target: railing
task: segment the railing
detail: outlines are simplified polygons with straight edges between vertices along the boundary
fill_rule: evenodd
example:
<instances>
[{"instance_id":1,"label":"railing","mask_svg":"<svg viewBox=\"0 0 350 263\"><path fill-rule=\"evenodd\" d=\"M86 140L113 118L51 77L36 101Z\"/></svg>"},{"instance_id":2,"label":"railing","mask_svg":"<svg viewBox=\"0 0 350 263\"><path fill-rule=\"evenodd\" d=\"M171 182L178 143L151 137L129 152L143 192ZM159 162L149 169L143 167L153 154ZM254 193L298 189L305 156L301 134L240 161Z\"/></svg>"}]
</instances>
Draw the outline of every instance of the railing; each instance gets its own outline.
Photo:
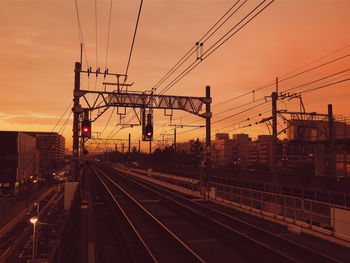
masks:
<instances>
[{"instance_id":1,"label":"railing","mask_svg":"<svg viewBox=\"0 0 350 263\"><path fill-rule=\"evenodd\" d=\"M322 190L313 188L303 188L295 186L284 185L267 183L257 182L245 181L230 179L225 180L223 179L218 182L214 182L219 184L221 183L238 187L246 188L254 190L259 190L265 192L269 192L289 196L295 197L299 197L305 199L315 200L327 203L331 203L337 205L344 206L350 208L350 193L338 192L331 192L326 190Z\"/></svg>"},{"instance_id":2,"label":"railing","mask_svg":"<svg viewBox=\"0 0 350 263\"><path fill-rule=\"evenodd\" d=\"M251 189L243 187L210 182L206 196L208 199L230 205L252 213L262 215L266 218L270 218L282 222L308 229L321 233L325 236L334 237L349 244L350 240L350 208L348 207L328 202L324 202L310 199L277 193ZM159 173L155 173L148 176L144 173L141 177L145 179L194 196L200 197L200 184L198 179L185 178ZM133 175L138 175L137 171L130 169L135 171L128 171Z\"/></svg>"},{"instance_id":3,"label":"railing","mask_svg":"<svg viewBox=\"0 0 350 263\"><path fill-rule=\"evenodd\" d=\"M245 209L252 210L259 213L264 212L271 214L273 216L279 216L279 219L285 220L289 219L290 223L306 226L310 228L317 227L324 229L330 232L329 234L332 235L338 234L348 236L344 238L350 242L350 211L349 207L329 203L289 196L268 192L215 183L210 184L211 189L209 198L220 202L234 204Z\"/></svg>"}]
</instances>

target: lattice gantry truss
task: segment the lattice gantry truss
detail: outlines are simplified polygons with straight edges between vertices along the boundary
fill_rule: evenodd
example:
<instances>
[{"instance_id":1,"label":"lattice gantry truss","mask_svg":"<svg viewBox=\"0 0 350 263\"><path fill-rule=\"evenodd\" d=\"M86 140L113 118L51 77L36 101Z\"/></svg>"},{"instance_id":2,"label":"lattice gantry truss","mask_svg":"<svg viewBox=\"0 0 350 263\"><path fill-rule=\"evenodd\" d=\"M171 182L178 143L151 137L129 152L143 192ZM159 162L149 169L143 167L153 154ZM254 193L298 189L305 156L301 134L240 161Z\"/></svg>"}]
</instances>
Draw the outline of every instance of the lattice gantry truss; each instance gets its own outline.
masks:
<instances>
[{"instance_id":1,"label":"lattice gantry truss","mask_svg":"<svg viewBox=\"0 0 350 263\"><path fill-rule=\"evenodd\" d=\"M81 97L87 106L80 110L88 109L91 113L95 111L97 113L90 117L93 121L103 114L109 107L115 107L148 108L161 109L182 110L198 116L204 118L210 117L203 106L203 105L211 103L211 98L203 97L196 97L178 96L150 94L138 92L120 92L116 91L114 92L102 91L81 90L77 91L74 91L74 96ZM95 94L95 98L91 100L91 95L88 99L88 94Z\"/></svg>"}]
</instances>

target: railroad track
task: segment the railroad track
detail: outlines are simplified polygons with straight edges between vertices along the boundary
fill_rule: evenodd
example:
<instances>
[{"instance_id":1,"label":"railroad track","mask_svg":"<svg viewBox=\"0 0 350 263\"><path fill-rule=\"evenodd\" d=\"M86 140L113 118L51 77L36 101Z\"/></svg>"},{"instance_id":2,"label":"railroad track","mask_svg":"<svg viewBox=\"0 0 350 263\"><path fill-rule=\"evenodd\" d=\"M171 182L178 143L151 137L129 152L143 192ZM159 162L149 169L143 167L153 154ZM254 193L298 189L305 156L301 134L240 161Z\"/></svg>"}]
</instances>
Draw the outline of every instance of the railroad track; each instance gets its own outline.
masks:
<instances>
[{"instance_id":1,"label":"railroad track","mask_svg":"<svg viewBox=\"0 0 350 263\"><path fill-rule=\"evenodd\" d=\"M231 262L343 262L334 258L298 244L260 228L246 223L225 213L184 197L173 192L134 178L130 179L119 175L118 179L108 176L101 169L96 169L100 179L119 205L126 207L132 203L139 208L139 212L134 211L125 213L139 216L141 210L151 218L161 230L172 234L172 242L176 241L182 244L182 250L187 250L197 261L206 262L216 262L220 261ZM150 252L160 244L166 248L167 244L152 241L144 237L144 242ZM143 223L135 223L135 228L143 239ZM160 263L168 260L158 256L156 251L153 255ZM123 204L127 198L129 204ZM170 251L170 255L178 254ZM134 185L129 184L131 179ZM130 222L135 219L129 218Z\"/></svg>"},{"instance_id":2,"label":"railroad track","mask_svg":"<svg viewBox=\"0 0 350 263\"><path fill-rule=\"evenodd\" d=\"M36 209L33 209L30 214L23 218L23 222L20 222L22 226L18 236L16 236L12 242L10 247L0 256L0 262L7 262L11 263L18 262L25 262L31 258L31 251L32 241L31 237L33 229L32 223L29 223L29 218L35 215L36 217ZM63 194L60 192L56 192L51 194L44 200L42 201L39 216L40 221L46 219L47 215L60 200L64 201L63 200ZM30 245L30 249L25 254L24 250L27 250ZM29 246L25 245L29 244Z\"/></svg>"},{"instance_id":3,"label":"railroad track","mask_svg":"<svg viewBox=\"0 0 350 263\"><path fill-rule=\"evenodd\" d=\"M142 249L143 258L143 262L206 262L181 240L168 228L146 209L139 200L137 200L130 195L121 187L112 181L100 170L96 169L96 175L113 201L115 206L128 224L129 229L133 234L134 238L138 243L138 247ZM138 256L135 260L134 258L128 259L131 261L137 261ZM131 257L135 256L132 252L128 252ZM140 251L133 251L136 253Z\"/></svg>"},{"instance_id":4,"label":"railroad track","mask_svg":"<svg viewBox=\"0 0 350 263\"><path fill-rule=\"evenodd\" d=\"M246 222L224 211L211 207L214 205L209 202L199 202L187 197L162 187L156 186L148 182L132 177L124 175L122 181L119 173L118 180L118 184L125 180L131 181L145 192L152 193L154 198L169 206L176 206L179 211L183 214L191 215L203 223L204 221L208 225L214 226L219 231L228 233L237 239L247 247L249 247L251 252L261 255L257 262L263 262L265 258L269 258L268 262L344 262L339 259L314 249L285 238L277 233L272 232L255 225ZM106 178L113 184L117 183L109 177ZM274 260L274 256L279 258ZM245 260L247 263L249 260Z\"/></svg>"}]
</instances>

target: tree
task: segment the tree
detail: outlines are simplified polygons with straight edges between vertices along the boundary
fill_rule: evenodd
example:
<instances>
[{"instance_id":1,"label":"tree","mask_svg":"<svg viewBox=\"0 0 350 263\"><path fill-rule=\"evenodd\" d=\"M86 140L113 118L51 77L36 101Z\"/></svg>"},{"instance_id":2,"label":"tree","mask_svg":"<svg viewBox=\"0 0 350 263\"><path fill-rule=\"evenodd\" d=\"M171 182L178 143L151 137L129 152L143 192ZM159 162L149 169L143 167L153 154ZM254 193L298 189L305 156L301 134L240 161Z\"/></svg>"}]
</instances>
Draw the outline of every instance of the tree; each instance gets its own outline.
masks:
<instances>
[{"instance_id":1,"label":"tree","mask_svg":"<svg viewBox=\"0 0 350 263\"><path fill-rule=\"evenodd\" d=\"M192 159L194 166L198 167L203 159L203 146L201 141L200 141L198 137L196 140L191 143L191 148L190 148Z\"/></svg>"}]
</instances>

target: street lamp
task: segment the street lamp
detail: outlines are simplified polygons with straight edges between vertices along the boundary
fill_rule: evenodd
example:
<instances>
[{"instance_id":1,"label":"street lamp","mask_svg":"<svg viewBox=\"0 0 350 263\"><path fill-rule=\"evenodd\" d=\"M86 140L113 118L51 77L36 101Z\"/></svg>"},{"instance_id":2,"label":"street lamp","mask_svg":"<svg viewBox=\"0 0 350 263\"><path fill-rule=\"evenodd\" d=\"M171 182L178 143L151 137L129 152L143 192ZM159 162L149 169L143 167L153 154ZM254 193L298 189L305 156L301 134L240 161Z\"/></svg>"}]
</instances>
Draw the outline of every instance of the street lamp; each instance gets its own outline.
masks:
<instances>
[{"instance_id":1,"label":"street lamp","mask_svg":"<svg viewBox=\"0 0 350 263\"><path fill-rule=\"evenodd\" d=\"M35 202L34 205L34 207L35 205L37 209L35 210L37 210L36 217L39 217L39 206L40 206L39 202Z\"/></svg>"},{"instance_id":2,"label":"street lamp","mask_svg":"<svg viewBox=\"0 0 350 263\"><path fill-rule=\"evenodd\" d=\"M33 242L32 257L32 261L34 261L36 254L36 225L38 221L38 217L32 217L31 219L30 217L30 222L32 223L34 228L33 229Z\"/></svg>"}]
</instances>

